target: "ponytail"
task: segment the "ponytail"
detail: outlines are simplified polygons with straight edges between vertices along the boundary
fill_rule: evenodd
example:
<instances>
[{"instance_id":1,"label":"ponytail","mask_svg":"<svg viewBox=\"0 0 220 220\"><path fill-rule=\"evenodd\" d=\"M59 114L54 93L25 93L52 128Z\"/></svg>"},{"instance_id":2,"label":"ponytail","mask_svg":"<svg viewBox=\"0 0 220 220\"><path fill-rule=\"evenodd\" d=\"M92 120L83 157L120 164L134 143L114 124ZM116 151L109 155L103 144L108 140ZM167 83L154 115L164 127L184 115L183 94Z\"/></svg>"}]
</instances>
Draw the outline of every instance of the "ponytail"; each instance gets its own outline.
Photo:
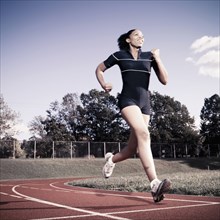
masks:
<instances>
[{"instance_id":1,"label":"ponytail","mask_svg":"<svg viewBox=\"0 0 220 220\"><path fill-rule=\"evenodd\" d=\"M117 43L118 41L118 46L120 50L128 50L130 49L129 45L130 44L126 42L126 39L129 38L130 34L135 30L137 29L133 29L127 32L128 33L123 34L118 38Z\"/></svg>"}]
</instances>

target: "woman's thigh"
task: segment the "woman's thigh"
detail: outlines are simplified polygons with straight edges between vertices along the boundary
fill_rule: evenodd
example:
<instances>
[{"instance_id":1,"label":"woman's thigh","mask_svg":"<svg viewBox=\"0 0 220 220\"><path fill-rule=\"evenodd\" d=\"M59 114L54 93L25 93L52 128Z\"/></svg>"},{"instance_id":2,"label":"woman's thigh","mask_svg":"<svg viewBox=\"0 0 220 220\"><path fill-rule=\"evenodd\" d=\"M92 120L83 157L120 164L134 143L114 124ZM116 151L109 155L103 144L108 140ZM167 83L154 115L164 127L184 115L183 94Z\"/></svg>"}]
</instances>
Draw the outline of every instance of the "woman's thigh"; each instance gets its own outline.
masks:
<instances>
[{"instance_id":1,"label":"woman's thigh","mask_svg":"<svg viewBox=\"0 0 220 220\"><path fill-rule=\"evenodd\" d=\"M123 108L121 112L122 116L128 124L133 132L135 133L139 131L148 130L149 116L150 115L145 115L143 114L138 106L132 105L134 106L130 106Z\"/></svg>"}]
</instances>

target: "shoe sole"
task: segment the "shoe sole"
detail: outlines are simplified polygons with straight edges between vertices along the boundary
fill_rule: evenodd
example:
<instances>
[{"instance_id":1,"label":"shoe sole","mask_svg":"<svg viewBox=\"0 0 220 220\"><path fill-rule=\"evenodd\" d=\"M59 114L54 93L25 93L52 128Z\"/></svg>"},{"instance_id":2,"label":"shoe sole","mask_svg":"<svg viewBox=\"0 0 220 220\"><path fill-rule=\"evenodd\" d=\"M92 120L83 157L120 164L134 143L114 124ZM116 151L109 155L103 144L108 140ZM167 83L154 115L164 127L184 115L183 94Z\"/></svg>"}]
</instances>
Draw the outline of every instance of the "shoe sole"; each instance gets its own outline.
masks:
<instances>
[{"instance_id":1,"label":"shoe sole","mask_svg":"<svg viewBox=\"0 0 220 220\"><path fill-rule=\"evenodd\" d=\"M169 191L171 186L171 182L167 179L166 179L162 181L159 186L157 190L157 191L153 197L155 203L157 203L163 200L166 197L163 194Z\"/></svg>"}]
</instances>

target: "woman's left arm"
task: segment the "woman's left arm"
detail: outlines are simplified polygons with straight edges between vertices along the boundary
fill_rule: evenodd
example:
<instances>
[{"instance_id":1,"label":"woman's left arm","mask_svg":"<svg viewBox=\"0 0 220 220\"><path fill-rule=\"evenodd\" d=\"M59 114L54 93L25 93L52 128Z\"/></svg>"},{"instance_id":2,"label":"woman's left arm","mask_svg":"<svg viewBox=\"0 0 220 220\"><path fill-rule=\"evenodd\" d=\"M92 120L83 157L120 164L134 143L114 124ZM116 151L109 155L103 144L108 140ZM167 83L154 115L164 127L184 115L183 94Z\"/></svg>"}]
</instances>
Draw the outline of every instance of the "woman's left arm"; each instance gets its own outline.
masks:
<instances>
[{"instance_id":1,"label":"woman's left arm","mask_svg":"<svg viewBox=\"0 0 220 220\"><path fill-rule=\"evenodd\" d=\"M168 83L168 74L165 67L164 66L160 57L159 49L152 49L151 52L152 53L155 60L153 61L156 62L156 65L153 65L153 68L160 82L165 85Z\"/></svg>"}]
</instances>

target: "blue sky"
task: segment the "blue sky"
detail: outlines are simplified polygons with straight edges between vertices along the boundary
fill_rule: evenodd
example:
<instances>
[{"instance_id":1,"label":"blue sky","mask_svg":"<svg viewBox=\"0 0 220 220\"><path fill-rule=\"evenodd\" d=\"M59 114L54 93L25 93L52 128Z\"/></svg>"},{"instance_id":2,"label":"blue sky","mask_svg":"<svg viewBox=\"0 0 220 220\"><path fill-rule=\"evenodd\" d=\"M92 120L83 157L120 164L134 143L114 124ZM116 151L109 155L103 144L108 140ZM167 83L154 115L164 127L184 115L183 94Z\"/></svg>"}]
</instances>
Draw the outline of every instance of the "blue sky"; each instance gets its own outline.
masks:
<instances>
[{"instance_id":1,"label":"blue sky","mask_svg":"<svg viewBox=\"0 0 220 220\"><path fill-rule=\"evenodd\" d=\"M51 102L56 100L61 101L63 96L69 93L86 93L93 88L101 89L95 77L95 67L112 53L118 50L117 43L117 38L122 34L133 28L141 29L146 39L142 50L146 51L155 48L159 48L163 62L169 74L169 83L165 86L159 83L153 71L151 76L150 91L157 91L162 94L170 96L187 106L191 116L195 117L197 125L199 121L199 115L205 99L210 97L216 93L219 94L219 37L220 33L219 26L219 1L208 0L204 1L177 1L124 1L82 1L64 1L54 0L46 1L40 0L18 1L1 1L1 93L10 108L20 113L21 121L16 128L22 131L17 137L21 139L30 137L27 128L28 123L36 116L40 115L45 116ZM106 80L112 83L114 87L112 93L114 95L121 91L122 82L119 69L116 65L105 73Z\"/></svg>"}]
</instances>

